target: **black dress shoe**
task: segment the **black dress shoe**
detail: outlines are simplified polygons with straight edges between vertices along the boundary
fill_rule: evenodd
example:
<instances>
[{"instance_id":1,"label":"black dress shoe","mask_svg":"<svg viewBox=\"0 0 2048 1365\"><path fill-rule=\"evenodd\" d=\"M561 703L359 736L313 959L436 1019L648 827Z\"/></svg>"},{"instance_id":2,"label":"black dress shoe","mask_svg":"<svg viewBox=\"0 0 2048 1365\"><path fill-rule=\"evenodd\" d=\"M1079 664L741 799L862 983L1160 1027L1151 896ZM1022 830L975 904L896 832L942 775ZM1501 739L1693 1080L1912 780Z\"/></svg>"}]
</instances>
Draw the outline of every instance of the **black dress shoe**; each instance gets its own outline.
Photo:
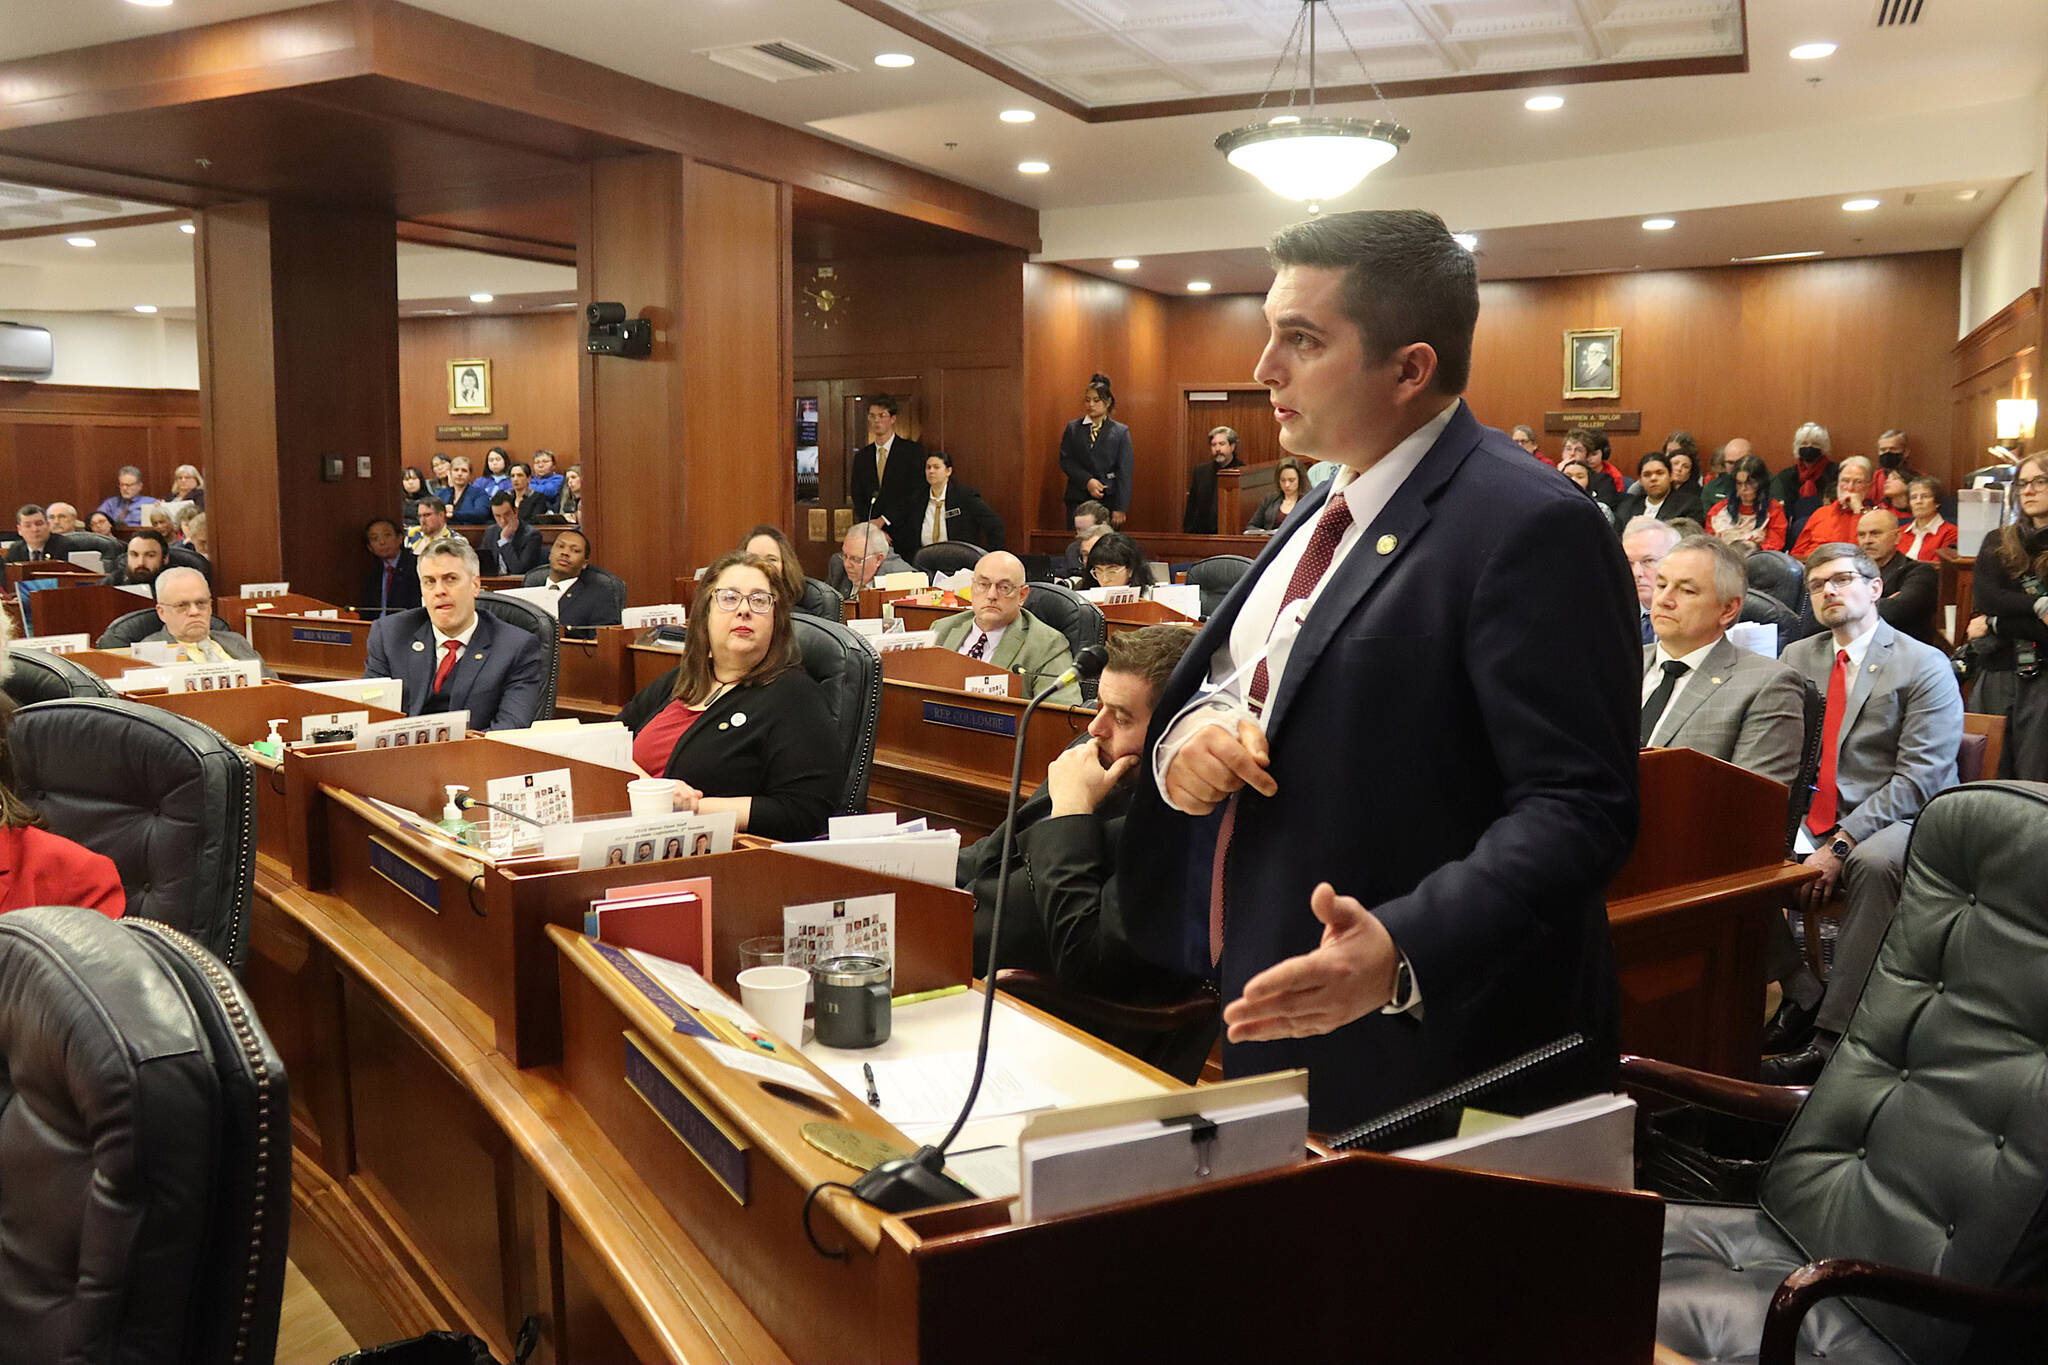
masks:
<instances>
[{"instance_id":1,"label":"black dress shoe","mask_svg":"<svg viewBox=\"0 0 2048 1365\"><path fill-rule=\"evenodd\" d=\"M1832 1041L1820 1035L1800 1051L1763 1058L1760 1068L1760 1079L1763 1084L1787 1086L1813 1084L1824 1069L1833 1051Z\"/></svg>"},{"instance_id":2,"label":"black dress shoe","mask_svg":"<svg viewBox=\"0 0 2048 1365\"><path fill-rule=\"evenodd\" d=\"M1818 1003L1810 1008L1801 1006L1787 997L1765 1026L1761 1038L1761 1051L1765 1056L1796 1052L1805 1047L1813 1038L1818 1011Z\"/></svg>"}]
</instances>

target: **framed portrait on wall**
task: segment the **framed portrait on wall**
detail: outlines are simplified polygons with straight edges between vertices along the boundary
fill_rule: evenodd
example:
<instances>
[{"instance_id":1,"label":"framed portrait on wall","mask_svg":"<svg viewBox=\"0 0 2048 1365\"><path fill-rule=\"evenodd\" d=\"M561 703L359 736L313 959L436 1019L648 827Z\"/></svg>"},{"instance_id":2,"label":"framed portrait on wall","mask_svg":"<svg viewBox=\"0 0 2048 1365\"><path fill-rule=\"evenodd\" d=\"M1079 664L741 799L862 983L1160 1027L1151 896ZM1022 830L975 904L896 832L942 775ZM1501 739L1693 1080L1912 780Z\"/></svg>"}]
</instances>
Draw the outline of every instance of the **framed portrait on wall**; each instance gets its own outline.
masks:
<instances>
[{"instance_id":1,"label":"framed portrait on wall","mask_svg":"<svg viewBox=\"0 0 2048 1365\"><path fill-rule=\"evenodd\" d=\"M1572 329L1564 332L1563 358L1564 370L1563 397L1567 399L1619 398L1620 394L1620 328Z\"/></svg>"},{"instance_id":2,"label":"framed portrait on wall","mask_svg":"<svg viewBox=\"0 0 2048 1365\"><path fill-rule=\"evenodd\" d=\"M491 385L491 362L487 359L459 359L448 361L449 414L489 414L492 410Z\"/></svg>"}]
</instances>

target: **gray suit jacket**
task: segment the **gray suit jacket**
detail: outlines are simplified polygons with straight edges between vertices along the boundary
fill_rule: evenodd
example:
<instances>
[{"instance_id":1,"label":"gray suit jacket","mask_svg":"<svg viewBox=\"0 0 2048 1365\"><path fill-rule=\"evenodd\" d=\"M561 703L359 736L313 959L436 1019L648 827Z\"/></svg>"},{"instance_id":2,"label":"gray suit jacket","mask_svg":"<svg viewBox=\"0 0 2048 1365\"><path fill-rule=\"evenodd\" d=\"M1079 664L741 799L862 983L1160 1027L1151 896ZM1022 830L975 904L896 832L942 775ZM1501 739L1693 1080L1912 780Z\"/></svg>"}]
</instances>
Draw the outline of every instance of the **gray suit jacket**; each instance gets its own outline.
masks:
<instances>
[{"instance_id":1,"label":"gray suit jacket","mask_svg":"<svg viewBox=\"0 0 2048 1365\"><path fill-rule=\"evenodd\" d=\"M1003 634L988 662L994 667L1022 675L1027 696L1034 693L1073 665L1068 638L1025 609ZM964 611L941 619L933 625L936 647L956 651L974 628L972 611ZM1050 704L1078 706L1084 701L1078 685L1070 682L1048 698Z\"/></svg>"},{"instance_id":2,"label":"gray suit jacket","mask_svg":"<svg viewBox=\"0 0 2048 1365\"><path fill-rule=\"evenodd\" d=\"M1796 780L1804 744L1804 688L1799 674L1786 664L1738 647L1724 637L1707 655L1699 671L1676 696L1660 720L1652 739L1661 747L1693 749L1788 786ZM1655 645L1642 651L1646 674L1655 660Z\"/></svg>"},{"instance_id":3,"label":"gray suit jacket","mask_svg":"<svg viewBox=\"0 0 2048 1365\"><path fill-rule=\"evenodd\" d=\"M209 632L211 641L234 659L241 661L261 661L261 657L242 635L229 631L213 630ZM178 643L167 627L143 638L143 642L154 643ZM266 666L263 671L263 676L273 679L276 675Z\"/></svg>"},{"instance_id":4,"label":"gray suit jacket","mask_svg":"<svg viewBox=\"0 0 2048 1365\"><path fill-rule=\"evenodd\" d=\"M1838 739L1836 777L1841 828L1858 843L1894 823L1914 820L1929 798L1956 782L1956 757L1963 731L1963 703L1952 666L1940 651L1908 637L1881 620L1850 689ZM1837 650L1830 632L1795 642L1784 651L1783 659L1825 693Z\"/></svg>"},{"instance_id":5,"label":"gray suit jacket","mask_svg":"<svg viewBox=\"0 0 2048 1365\"><path fill-rule=\"evenodd\" d=\"M835 552L829 560L827 581L844 598L849 599L857 595L844 566L842 552ZM916 572L914 566L898 557L892 550L876 569L873 578L877 579L891 574Z\"/></svg>"}]
</instances>

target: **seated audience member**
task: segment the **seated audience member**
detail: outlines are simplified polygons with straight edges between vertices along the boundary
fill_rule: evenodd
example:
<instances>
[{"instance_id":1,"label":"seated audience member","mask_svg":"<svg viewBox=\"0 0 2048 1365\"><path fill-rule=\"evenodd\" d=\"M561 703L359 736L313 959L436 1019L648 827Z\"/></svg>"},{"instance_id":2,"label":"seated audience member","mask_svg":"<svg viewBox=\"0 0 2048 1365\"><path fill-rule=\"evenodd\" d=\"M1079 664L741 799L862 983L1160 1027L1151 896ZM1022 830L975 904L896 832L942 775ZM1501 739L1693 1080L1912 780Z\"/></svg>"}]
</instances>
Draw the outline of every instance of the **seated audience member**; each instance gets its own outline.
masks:
<instances>
[{"instance_id":1,"label":"seated audience member","mask_svg":"<svg viewBox=\"0 0 2048 1365\"><path fill-rule=\"evenodd\" d=\"M1768 471L1761 458L1751 454L1731 462L1729 467L1733 490L1729 496L1712 507L1706 523L1710 532L1725 542L1746 544L1753 550L1784 550L1787 532L1785 512L1767 489Z\"/></svg>"},{"instance_id":2,"label":"seated audience member","mask_svg":"<svg viewBox=\"0 0 2048 1365\"><path fill-rule=\"evenodd\" d=\"M111 586L152 586L157 576L168 565L168 546L163 536L153 529L143 529L132 534L127 543L124 565L107 576L106 583Z\"/></svg>"},{"instance_id":3,"label":"seated audience member","mask_svg":"<svg viewBox=\"0 0 2048 1365\"><path fill-rule=\"evenodd\" d=\"M1733 472L1737 464L1753 454L1753 444L1746 438L1736 437L1714 451L1709 472L1704 478L1701 494L1702 506L1710 510L1719 502L1734 495Z\"/></svg>"},{"instance_id":4,"label":"seated audience member","mask_svg":"<svg viewBox=\"0 0 2048 1365\"><path fill-rule=\"evenodd\" d=\"M1783 661L1825 691L1826 703L1821 764L1812 802L1795 844L1795 856L1822 874L1799 893L1805 910L1814 914L1841 886L1845 906L1827 986L1817 981L1782 917L1771 916L1768 971L1783 984L1785 1002L1765 1033L1766 1058L1761 1079L1771 1084L1806 1084L1817 1076L1844 1030L1896 907L1912 825L1927 800L1956 781L1955 759L1963 731L1963 703L1948 656L1897 631L1878 612L1884 584L1877 566L1853 544L1822 545L1805 561L1806 583L1825 633L1795 642L1784 651Z\"/></svg>"},{"instance_id":5,"label":"seated audience member","mask_svg":"<svg viewBox=\"0 0 2048 1365\"><path fill-rule=\"evenodd\" d=\"M1691 432L1683 430L1675 430L1668 435L1660 448L1667 461L1672 462L1682 455L1696 465L1698 456L1698 442ZM1674 466L1674 483L1678 482Z\"/></svg>"},{"instance_id":6,"label":"seated audience member","mask_svg":"<svg viewBox=\"0 0 2048 1365\"><path fill-rule=\"evenodd\" d=\"M202 559L210 562L210 532L207 514L198 513L184 520L185 548Z\"/></svg>"},{"instance_id":7,"label":"seated audience member","mask_svg":"<svg viewBox=\"0 0 2048 1365\"><path fill-rule=\"evenodd\" d=\"M1183 521L1183 534L1217 534L1219 525L1217 504L1218 474L1224 470L1242 467L1238 433L1230 426L1216 426L1208 432L1209 459L1195 464L1190 471Z\"/></svg>"},{"instance_id":8,"label":"seated audience member","mask_svg":"<svg viewBox=\"0 0 2048 1365\"><path fill-rule=\"evenodd\" d=\"M678 806L706 812L733 811L738 830L777 840L807 840L822 835L839 792L845 759L822 689L803 669L792 623L792 605L777 589L777 579L759 558L734 551L711 564L688 620L682 662L638 693L617 716L634 733L633 760L646 773L679 781Z\"/></svg>"},{"instance_id":9,"label":"seated audience member","mask_svg":"<svg viewBox=\"0 0 2048 1365\"><path fill-rule=\"evenodd\" d=\"M7 733L15 707L10 699L0 695L0 913L45 905L72 905L97 910L115 919L125 913L125 893L117 868L109 858L41 828L43 816L17 796ZM13 630L10 618L0 612L0 678L7 672L6 650Z\"/></svg>"},{"instance_id":10,"label":"seated audience member","mask_svg":"<svg viewBox=\"0 0 2048 1365\"><path fill-rule=\"evenodd\" d=\"M1705 510L1699 505L1697 490L1676 483L1671 469L1672 457L1660 452L1650 452L1640 459L1637 472L1638 488L1624 495L1617 509L1617 519L1624 527L1637 516L1646 516L1668 522L1681 517L1699 518Z\"/></svg>"},{"instance_id":11,"label":"seated audience member","mask_svg":"<svg viewBox=\"0 0 2048 1365\"><path fill-rule=\"evenodd\" d=\"M1878 438L1875 447L1877 468L1887 473L1898 473L1907 485L1920 474L1911 461L1908 438L1903 430L1894 428L1885 430Z\"/></svg>"},{"instance_id":12,"label":"seated audience member","mask_svg":"<svg viewBox=\"0 0 2048 1365\"><path fill-rule=\"evenodd\" d=\"M413 524L407 527L404 537L404 548L416 555L424 544L450 534L447 513L447 505L440 498L431 496L417 500Z\"/></svg>"},{"instance_id":13,"label":"seated audience member","mask_svg":"<svg viewBox=\"0 0 2048 1365\"><path fill-rule=\"evenodd\" d=\"M241 635L229 630L213 630L213 591L203 575L193 569L175 566L162 571L155 580L156 611L164 627L142 639L147 643L172 644L174 657L182 654L182 663L224 663L236 661L260 661L260 656Z\"/></svg>"},{"instance_id":14,"label":"seated audience member","mask_svg":"<svg viewBox=\"0 0 2048 1365\"><path fill-rule=\"evenodd\" d=\"M546 552L538 532L520 518L514 495L509 492L501 492L492 496L490 503L493 523L485 532L478 549L483 573L495 576L521 576L545 562Z\"/></svg>"},{"instance_id":15,"label":"seated audience member","mask_svg":"<svg viewBox=\"0 0 2048 1365\"><path fill-rule=\"evenodd\" d=\"M163 503L159 502L146 509L144 515L145 523L164 537L167 546L175 545L178 540L177 528L171 513Z\"/></svg>"},{"instance_id":16,"label":"seated audience member","mask_svg":"<svg viewBox=\"0 0 2048 1365\"><path fill-rule=\"evenodd\" d=\"M1080 503L1075 509L1072 520L1076 537L1066 548L1063 554L1064 577L1079 578L1085 574L1085 554L1093 541L1113 529L1113 517L1109 508L1098 500Z\"/></svg>"},{"instance_id":17,"label":"seated audience member","mask_svg":"<svg viewBox=\"0 0 2048 1365\"><path fill-rule=\"evenodd\" d=\"M480 588L476 550L460 536L444 536L423 546L417 554L417 570L424 607L385 615L370 631L365 677L393 677L402 681L403 710L412 716L467 710L471 730L523 729L533 723L539 706L544 665L540 642L527 632L475 609Z\"/></svg>"},{"instance_id":18,"label":"seated audience member","mask_svg":"<svg viewBox=\"0 0 2048 1365\"><path fill-rule=\"evenodd\" d=\"M1527 424L1518 424L1509 431L1510 440L1529 454L1547 464L1556 463L1542 452L1536 430Z\"/></svg>"},{"instance_id":19,"label":"seated audience member","mask_svg":"<svg viewBox=\"0 0 2048 1365\"><path fill-rule=\"evenodd\" d=\"M447 499L450 520L457 525L485 525L491 520L490 495L473 481L473 468L469 456L455 456L450 465L450 487Z\"/></svg>"},{"instance_id":20,"label":"seated audience member","mask_svg":"<svg viewBox=\"0 0 2048 1365\"><path fill-rule=\"evenodd\" d=\"M1033 694L1073 665L1072 655L1065 636L1024 609L1030 593L1021 561L1007 552L995 551L975 565L972 587L973 607L935 622L935 645L990 664L992 668L1021 674L1027 694ZM1047 699L1054 704L1078 705L1082 699L1077 683L1068 683Z\"/></svg>"},{"instance_id":21,"label":"seated audience member","mask_svg":"<svg viewBox=\"0 0 2048 1365\"><path fill-rule=\"evenodd\" d=\"M426 479L418 467L406 466L401 477L401 519L406 526L417 525L417 506L420 499L429 495Z\"/></svg>"},{"instance_id":22,"label":"seated audience member","mask_svg":"<svg viewBox=\"0 0 2048 1365\"><path fill-rule=\"evenodd\" d=\"M953 479L953 457L941 451L931 451L925 456L924 467L928 496L923 509L919 532L920 547L948 540L965 542L983 549L1001 549L1005 543L1003 523L976 490Z\"/></svg>"},{"instance_id":23,"label":"seated audience member","mask_svg":"<svg viewBox=\"0 0 2048 1365\"><path fill-rule=\"evenodd\" d=\"M565 632L589 637L600 626L621 625L620 605L596 577L585 578L584 572L590 561L590 545L587 533L570 527L558 533L550 547L546 575L540 585L558 594L558 621Z\"/></svg>"},{"instance_id":24,"label":"seated audience member","mask_svg":"<svg viewBox=\"0 0 2048 1365\"><path fill-rule=\"evenodd\" d=\"M1594 492L1592 477L1585 463L1578 458L1567 456L1561 458L1557 466L1561 474L1575 484L1593 500L1612 526L1614 518L1614 509L1600 500Z\"/></svg>"},{"instance_id":25,"label":"seated audience member","mask_svg":"<svg viewBox=\"0 0 2048 1365\"><path fill-rule=\"evenodd\" d=\"M1671 473L1673 491L1689 490L1700 509L1696 517L1703 518L1708 505L1699 479L1699 465L1697 457L1682 450L1667 453L1667 459Z\"/></svg>"},{"instance_id":26,"label":"seated audience member","mask_svg":"<svg viewBox=\"0 0 2048 1365\"><path fill-rule=\"evenodd\" d=\"M1090 547L1087 558L1087 567L1093 586L1105 588L1133 587L1140 589L1140 596L1150 596L1152 584L1150 565L1140 545L1130 536L1121 532L1111 532L1096 539Z\"/></svg>"},{"instance_id":27,"label":"seated audience member","mask_svg":"<svg viewBox=\"0 0 2048 1365\"><path fill-rule=\"evenodd\" d=\"M188 504L175 515L176 542L189 543L191 536L191 525L207 515L197 506Z\"/></svg>"},{"instance_id":28,"label":"seated audience member","mask_svg":"<svg viewBox=\"0 0 2048 1365\"><path fill-rule=\"evenodd\" d=\"M578 464L570 466L563 476L563 491L557 501L557 514L574 521L580 519L580 504L582 489L582 469Z\"/></svg>"},{"instance_id":29,"label":"seated audience member","mask_svg":"<svg viewBox=\"0 0 2048 1365\"><path fill-rule=\"evenodd\" d=\"M779 528L765 523L753 527L739 548L741 552L762 560L768 567L770 577L779 596L786 596L799 611L807 580L797 548Z\"/></svg>"},{"instance_id":30,"label":"seated audience member","mask_svg":"<svg viewBox=\"0 0 2048 1365\"><path fill-rule=\"evenodd\" d=\"M1872 504L1871 492L1873 468L1870 461L1860 456L1853 456L1836 465L1836 489L1834 498L1813 508L1806 517L1803 527L1796 535L1791 553L1802 560L1823 543L1854 543L1860 518Z\"/></svg>"},{"instance_id":31,"label":"seated audience member","mask_svg":"<svg viewBox=\"0 0 2048 1365\"><path fill-rule=\"evenodd\" d=\"M913 567L895 555L888 534L871 522L857 522L848 531L839 554L828 564L828 582L844 599L851 600L881 577L892 574L916 572Z\"/></svg>"},{"instance_id":32,"label":"seated audience member","mask_svg":"<svg viewBox=\"0 0 2048 1365\"><path fill-rule=\"evenodd\" d=\"M1947 495L1942 482L1930 475L1910 479L1908 490L1909 523L1902 530L1901 551L1923 562L1938 562L1940 549L1957 546L1958 528L1942 515L1941 505Z\"/></svg>"},{"instance_id":33,"label":"seated audience member","mask_svg":"<svg viewBox=\"0 0 2048 1365\"><path fill-rule=\"evenodd\" d=\"M1934 645L1939 593L1938 574L1934 567L1899 552L1900 526L1888 507L1872 506L1857 522L1857 543L1865 555L1879 567L1884 586L1878 609L1882 618L1902 632L1923 643Z\"/></svg>"},{"instance_id":34,"label":"seated audience member","mask_svg":"<svg viewBox=\"0 0 2048 1365\"><path fill-rule=\"evenodd\" d=\"M74 548L67 537L53 530L45 508L32 503L18 508L16 527L18 540L7 547L5 562L27 562L47 560L64 561Z\"/></svg>"},{"instance_id":35,"label":"seated audience member","mask_svg":"<svg viewBox=\"0 0 2048 1365\"><path fill-rule=\"evenodd\" d=\"M1293 512L1299 501L1308 491L1304 468L1299 460L1289 457L1279 461L1275 474L1275 490L1263 499L1247 521L1246 531L1274 531Z\"/></svg>"},{"instance_id":36,"label":"seated audience member","mask_svg":"<svg viewBox=\"0 0 2048 1365\"><path fill-rule=\"evenodd\" d=\"M117 471L118 493L105 499L96 510L107 517L110 524L137 527L144 525L144 510L160 500L142 492L143 476L139 468L129 465Z\"/></svg>"},{"instance_id":37,"label":"seated audience member","mask_svg":"<svg viewBox=\"0 0 2048 1365\"><path fill-rule=\"evenodd\" d=\"M204 510L206 503L206 492L203 478L195 466L181 463L174 471L168 501L184 501Z\"/></svg>"},{"instance_id":38,"label":"seated audience member","mask_svg":"<svg viewBox=\"0 0 2048 1365\"><path fill-rule=\"evenodd\" d=\"M50 523L50 528L53 533L68 536L86 528L81 525L75 506L66 502L53 502L47 505L47 513Z\"/></svg>"},{"instance_id":39,"label":"seated audience member","mask_svg":"<svg viewBox=\"0 0 2048 1365\"><path fill-rule=\"evenodd\" d=\"M1644 650L1644 685L1640 740L1645 747L1694 749L1790 787L1797 779L1805 738L1804 688L1799 675L1787 665L1733 644L1725 636L1740 614L1747 585L1742 559L1734 549L1711 536L1690 536L1670 551L1657 570L1651 616L1657 642Z\"/></svg>"},{"instance_id":40,"label":"seated audience member","mask_svg":"<svg viewBox=\"0 0 2048 1365\"><path fill-rule=\"evenodd\" d=\"M88 516L88 530L94 534L111 536L115 535L115 524L105 512L96 509Z\"/></svg>"},{"instance_id":41,"label":"seated audience member","mask_svg":"<svg viewBox=\"0 0 2048 1365\"><path fill-rule=\"evenodd\" d=\"M2007 728L1998 776L2048 782L2048 684L2040 680L2043 659L2048 653L2048 582L2048 457L2033 455L2022 460L2014 480L2019 512L2014 521L1989 533L1976 553L1973 602L1980 614L1969 625L1973 651L1981 660L1972 700L1974 710L2007 716Z\"/></svg>"},{"instance_id":42,"label":"seated audience member","mask_svg":"<svg viewBox=\"0 0 2048 1365\"><path fill-rule=\"evenodd\" d=\"M1621 496L1625 491L1625 479L1610 461L1610 444L1604 432L1596 428L1578 427L1569 432L1564 440L1560 466L1566 461L1575 460L1585 465L1588 476L1588 492L1609 511L1610 519L1616 514Z\"/></svg>"},{"instance_id":43,"label":"seated audience member","mask_svg":"<svg viewBox=\"0 0 2048 1365\"><path fill-rule=\"evenodd\" d=\"M1051 764L1039 789L1016 810L999 967L1052 973L1069 988L1126 1000L1164 988L1183 995L1191 983L1166 979L1130 949L1119 915L1117 853L1134 783L1148 776L1141 768L1146 732L1158 695L1196 633L1183 625L1156 625L1109 637L1107 663L1098 682L1098 707L1084 740L1071 746ZM987 966L1004 831L1000 825L991 835L960 851L955 884L974 895L976 971Z\"/></svg>"},{"instance_id":44,"label":"seated audience member","mask_svg":"<svg viewBox=\"0 0 2048 1365\"><path fill-rule=\"evenodd\" d=\"M1622 546L1631 570L1639 606L1639 638L1643 645L1653 644L1656 638L1651 613L1659 568L1663 560L1682 539L1681 532L1669 524L1654 517L1638 515L1623 527Z\"/></svg>"},{"instance_id":45,"label":"seated audience member","mask_svg":"<svg viewBox=\"0 0 2048 1365\"><path fill-rule=\"evenodd\" d=\"M511 466L509 494L514 500L519 520L531 526L554 510L552 500L538 491L533 485L531 467L523 462L516 462Z\"/></svg>"},{"instance_id":46,"label":"seated audience member","mask_svg":"<svg viewBox=\"0 0 2048 1365\"><path fill-rule=\"evenodd\" d=\"M1826 429L1818 424L1809 422L1799 427L1794 436L1795 462L1773 476L1771 491L1774 500L1787 510L1789 543L1796 543L1808 515L1822 504L1835 498L1839 468L1831 462L1831 439Z\"/></svg>"},{"instance_id":47,"label":"seated audience member","mask_svg":"<svg viewBox=\"0 0 2048 1365\"><path fill-rule=\"evenodd\" d=\"M510 458L509 453L504 447L492 447L486 453L483 473L475 476L472 481L489 498L500 492L510 491L509 468Z\"/></svg>"},{"instance_id":48,"label":"seated audience member","mask_svg":"<svg viewBox=\"0 0 2048 1365\"><path fill-rule=\"evenodd\" d=\"M549 501L551 510L557 510L565 482L564 474L558 472L556 457L550 449L535 450L530 467L531 487Z\"/></svg>"},{"instance_id":49,"label":"seated audience member","mask_svg":"<svg viewBox=\"0 0 2048 1365\"><path fill-rule=\"evenodd\" d=\"M1875 502L1893 512L1896 520L1903 526L1912 520L1908 477L1896 470L1880 469L1877 476L1878 491Z\"/></svg>"},{"instance_id":50,"label":"seated audience member","mask_svg":"<svg viewBox=\"0 0 2048 1365\"><path fill-rule=\"evenodd\" d=\"M429 467L430 475L427 485L426 492L434 496L446 499L451 487L451 461L444 453L436 452L431 458Z\"/></svg>"},{"instance_id":51,"label":"seated audience member","mask_svg":"<svg viewBox=\"0 0 2048 1365\"><path fill-rule=\"evenodd\" d=\"M356 599L356 610L367 619L377 619L390 613L418 608L422 605L416 558L404 545L396 525L389 518L378 518L369 522L364 529L364 546L374 562L365 574Z\"/></svg>"}]
</instances>

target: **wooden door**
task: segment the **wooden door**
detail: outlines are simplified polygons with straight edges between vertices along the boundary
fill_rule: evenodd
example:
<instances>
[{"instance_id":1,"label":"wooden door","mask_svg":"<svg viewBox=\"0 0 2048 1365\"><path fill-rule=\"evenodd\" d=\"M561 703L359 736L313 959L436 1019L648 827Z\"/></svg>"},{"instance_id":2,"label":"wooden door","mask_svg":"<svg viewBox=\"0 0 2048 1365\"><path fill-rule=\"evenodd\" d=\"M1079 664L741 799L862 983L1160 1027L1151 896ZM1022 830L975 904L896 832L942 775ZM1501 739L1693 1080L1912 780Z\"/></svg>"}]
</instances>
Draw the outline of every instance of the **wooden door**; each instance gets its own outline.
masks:
<instances>
[{"instance_id":1,"label":"wooden door","mask_svg":"<svg viewBox=\"0 0 2048 1365\"><path fill-rule=\"evenodd\" d=\"M851 491L852 457L869 439L866 413L872 396L889 393L899 401L898 436L916 440L921 429L918 398L919 380L911 376L806 380L794 385L793 415L797 423L798 468L794 534L807 575L824 579L830 557L850 530L853 514ZM806 456L806 446L815 441L815 453Z\"/></svg>"}]
</instances>

